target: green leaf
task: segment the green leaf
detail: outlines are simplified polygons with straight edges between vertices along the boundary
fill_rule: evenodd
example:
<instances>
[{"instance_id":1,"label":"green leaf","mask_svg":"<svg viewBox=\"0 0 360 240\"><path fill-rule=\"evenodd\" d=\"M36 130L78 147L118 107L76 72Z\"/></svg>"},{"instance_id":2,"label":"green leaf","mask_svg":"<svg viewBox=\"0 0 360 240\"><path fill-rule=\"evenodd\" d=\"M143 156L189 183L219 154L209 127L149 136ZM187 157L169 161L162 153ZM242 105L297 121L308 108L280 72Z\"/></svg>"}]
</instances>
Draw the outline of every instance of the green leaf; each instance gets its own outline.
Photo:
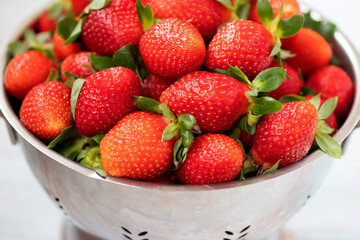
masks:
<instances>
[{"instance_id":1,"label":"green leaf","mask_svg":"<svg viewBox=\"0 0 360 240\"><path fill-rule=\"evenodd\" d=\"M165 140L169 140L177 136L179 136L180 132L180 128L178 124L176 123L170 123L164 130L162 136L161 141Z\"/></svg>"},{"instance_id":2,"label":"green leaf","mask_svg":"<svg viewBox=\"0 0 360 240\"><path fill-rule=\"evenodd\" d=\"M74 80L74 81L79 78L80 78L80 77L74 74L68 72L64 72L64 75L72 80Z\"/></svg>"},{"instance_id":3,"label":"green leaf","mask_svg":"<svg viewBox=\"0 0 360 240\"><path fill-rule=\"evenodd\" d=\"M281 46L282 44L280 38L277 38L276 42L270 54L270 57L275 56L279 53L281 52Z\"/></svg>"},{"instance_id":4,"label":"green leaf","mask_svg":"<svg viewBox=\"0 0 360 240\"><path fill-rule=\"evenodd\" d=\"M15 41L8 44L8 49L10 53L13 57L19 54L28 50L28 48L23 42L19 41Z\"/></svg>"},{"instance_id":5,"label":"green leaf","mask_svg":"<svg viewBox=\"0 0 360 240\"><path fill-rule=\"evenodd\" d=\"M252 82L253 86L257 88L259 92L268 92L272 91L276 89L281 85L284 80L286 76L286 70L282 68L276 67L272 68L270 68L260 72Z\"/></svg>"},{"instance_id":6,"label":"green leaf","mask_svg":"<svg viewBox=\"0 0 360 240\"><path fill-rule=\"evenodd\" d=\"M138 47L136 45L130 44L128 44L124 46L115 53L113 57L113 62L114 66L119 66L128 68L134 71L136 70L136 62L134 56L138 51Z\"/></svg>"},{"instance_id":7,"label":"green leaf","mask_svg":"<svg viewBox=\"0 0 360 240\"><path fill-rule=\"evenodd\" d=\"M304 26L305 28L309 28L317 32L321 35L327 40L328 40L332 39L337 28L337 26L333 23L324 19L319 20L314 20L311 15L311 12L308 12L304 14L305 20Z\"/></svg>"},{"instance_id":8,"label":"green leaf","mask_svg":"<svg viewBox=\"0 0 360 240\"><path fill-rule=\"evenodd\" d=\"M253 160L250 154L246 154L245 157L244 163L242 169L240 173L240 178L241 180L245 180L248 176L250 177L255 176L259 169L260 169L261 165Z\"/></svg>"},{"instance_id":9,"label":"green leaf","mask_svg":"<svg viewBox=\"0 0 360 240\"><path fill-rule=\"evenodd\" d=\"M173 112L169 109L165 103L161 103L160 105L159 103L159 108L161 111L163 116L168 119L171 120L175 120L176 118L176 117Z\"/></svg>"},{"instance_id":10,"label":"green leaf","mask_svg":"<svg viewBox=\"0 0 360 240\"><path fill-rule=\"evenodd\" d=\"M323 120L319 120L317 124L316 132L330 135L331 134L336 130L332 128Z\"/></svg>"},{"instance_id":11,"label":"green leaf","mask_svg":"<svg viewBox=\"0 0 360 240\"><path fill-rule=\"evenodd\" d=\"M251 83L247 76L236 66L236 67L231 66L228 62L228 66L231 72L236 76L237 76L236 79L237 79L241 82L247 85L248 86L250 86Z\"/></svg>"},{"instance_id":12,"label":"green leaf","mask_svg":"<svg viewBox=\"0 0 360 240\"><path fill-rule=\"evenodd\" d=\"M101 141L106 134L100 134L96 135L88 139L88 141L87 141L90 146L93 147L99 146Z\"/></svg>"},{"instance_id":13,"label":"green leaf","mask_svg":"<svg viewBox=\"0 0 360 240\"><path fill-rule=\"evenodd\" d=\"M250 126L248 123L248 116L246 115L244 116L240 119L239 126L241 130L246 132L251 135L254 135L256 130L256 125Z\"/></svg>"},{"instance_id":14,"label":"green leaf","mask_svg":"<svg viewBox=\"0 0 360 240\"><path fill-rule=\"evenodd\" d=\"M281 19L276 30L276 35L281 38L286 38L294 35L298 32L300 31L304 24L304 20L305 20L303 15L295 15L289 18Z\"/></svg>"},{"instance_id":15,"label":"green leaf","mask_svg":"<svg viewBox=\"0 0 360 240\"><path fill-rule=\"evenodd\" d=\"M84 21L84 20L82 17L77 23L73 30L71 31L70 35L66 39L64 44L67 45L71 43L76 41L81 34L82 29Z\"/></svg>"},{"instance_id":16,"label":"green leaf","mask_svg":"<svg viewBox=\"0 0 360 240\"><path fill-rule=\"evenodd\" d=\"M273 20L274 16L272 7L268 0L258 0L257 5L257 11L263 25L268 28Z\"/></svg>"},{"instance_id":17,"label":"green leaf","mask_svg":"<svg viewBox=\"0 0 360 240\"><path fill-rule=\"evenodd\" d=\"M258 98L254 98L252 103L250 104L249 109L254 115L259 115L273 113L278 111L282 109L282 104L276 100L270 97L266 96Z\"/></svg>"},{"instance_id":18,"label":"green leaf","mask_svg":"<svg viewBox=\"0 0 360 240\"><path fill-rule=\"evenodd\" d=\"M48 16L50 19L54 19L56 20L61 14L63 9L63 5L62 2L53 2L48 9Z\"/></svg>"},{"instance_id":19,"label":"green leaf","mask_svg":"<svg viewBox=\"0 0 360 240\"><path fill-rule=\"evenodd\" d=\"M181 137L174 145L173 152L174 162L174 166L173 170L175 170L179 168L184 162L186 160L187 154L188 149L185 149L183 145L183 141Z\"/></svg>"},{"instance_id":20,"label":"green leaf","mask_svg":"<svg viewBox=\"0 0 360 240\"><path fill-rule=\"evenodd\" d=\"M260 119L263 115L255 115L250 112L248 112L247 117L249 118L247 118L249 126L252 127L256 127L256 125Z\"/></svg>"},{"instance_id":21,"label":"green leaf","mask_svg":"<svg viewBox=\"0 0 360 240\"><path fill-rule=\"evenodd\" d=\"M279 102L283 104L286 103L292 102L303 101L308 101L307 99L301 96L297 95L293 94L295 95L288 95L284 96L279 99Z\"/></svg>"},{"instance_id":22,"label":"green leaf","mask_svg":"<svg viewBox=\"0 0 360 240\"><path fill-rule=\"evenodd\" d=\"M211 69L212 72L221 74L232 77L238 80L243 83L244 83L243 78L241 78L233 73L227 70L219 69Z\"/></svg>"},{"instance_id":23,"label":"green leaf","mask_svg":"<svg viewBox=\"0 0 360 240\"><path fill-rule=\"evenodd\" d=\"M342 154L342 151L340 146L333 138L326 134L322 133L316 133L315 136L315 140L321 150L328 155L332 157L340 159Z\"/></svg>"},{"instance_id":24,"label":"green leaf","mask_svg":"<svg viewBox=\"0 0 360 240\"><path fill-rule=\"evenodd\" d=\"M320 94L319 94L315 96L309 100L308 101L314 105L317 110L319 109L321 103L321 99Z\"/></svg>"},{"instance_id":25,"label":"green leaf","mask_svg":"<svg viewBox=\"0 0 360 240\"><path fill-rule=\"evenodd\" d=\"M239 19L242 19L247 20L249 15L249 13L251 9L251 5L249 1L245 0L237 0L235 5L235 9L234 11L236 15Z\"/></svg>"},{"instance_id":26,"label":"green leaf","mask_svg":"<svg viewBox=\"0 0 360 240\"><path fill-rule=\"evenodd\" d=\"M75 126L71 126L67 128L66 128L61 131L61 134L52 141L49 143L48 148L53 148L59 143L61 143L67 140L68 138L73 137L73 136L78 134L77 130Z\"/></svg>"},{"instance_id":27,"label":"green leaf","mask_svg":"<svg viewBox=\"0 0 360 240\"><path fill-rule=\"evenodd\" d=\"M100 70L104 70L115 66L113 62L113 61L112 57L104 56L98 56L92 53L91 55L90 53L90 62L92 66L96 69L100 71Z\"/></svg>"},{"instance_id":28,"label":"green leaf","mask_svg":"<svg viewBox=\"0 0 360 240\"><path fill-rule=\"evenodd\" d=\"M178 123L182 131L191 131L193 127L196 123L196 121L195 117L190 114L183 114L178 117Z\"/></svg>"},{"instance_id":29,"label":"green leaf","mask_svg":"<svg viewBox=\"0 0 360 240\"><path fill-rule=\"evenodd\" d=\"M304 96L311 95L315 96L316 94L316 92L308 87L307 86L303 86L303 88L302 86L300 91L302 96L303 95Z\"/></svg>"},{"instance_id":30,"label":"green leaf","mask_svg":"<svg viewBox=\"0 0 360 240\"><path fill-rule=\"evenodd\" d=\"M319 109L318 114L318 118L321 119L327 119L334 111L337 105L338 99L338 97L333 97L328 99L323 103Z\"/></svg>"},{"instance_id":31,"label":"green leaf","mask_svg":"<svg viewBox=\"0 0 360 240\"><path fill-rule=\"evenodd\" d=\"M99 176L103 178L106 178L107 176L107 174L105 170L101 167L95 167L94 169Z\"/></svg>"},{"instance_id":32,"label":"green leaf","mask_svg":"<svg viewBox=\"0 0 360 240\"><path fill-rule=\"evenodd\" d=\"M181 133L182 143L184 147L184 148L188 148L190 147L194 137L192 132L190 131L183 131L182 129Z\"/></svg>"},{"instance_id":33,"label":"green leaf","mask_svg":"<svg viewBox=\"0 0 360 240\"><path fill-rule=\"evenodd\" d=\"M74 30L76 26L79 23L75 19L71 17L67 17L59 21L57 25L57 33L61 38L66 39L69 37Z\"/></svg>"},{"instance_id":34,"label":"green leaf","mask_svg":"<svg viewBox=\"0 0 360 240\"><path fill-rule=\"evenodd\" d=\"M110 0L93 0L83 11L80 15L81 18L87 15L90 11L91 10L99 10L105 8L110 2Z\"/></svg>"},{"instance_id":35,"label":"green leaf","mask_svg":"<svg viewBox=\"0 0 360 240\"><path fill-rule=\"evenodd\" d=\"M253 98L253 97L257 97L259 93L257 88L255 87L250 90L246 92L245 91L245 95L248 99L250 103L251 102Z\"/></svg>"},{"instance_id":36,"label":"green leaf","mask_svg":"<svg viewBox=\"0 0 360 240\"><path fill-rule=\"evenodd\" d=\"M152 10L149 4L146 4L145 8L141 3L141 0L137 0L136 5L136 7L139 19L143 27L144 32L151 28L152 25L154 25L154 15Z\"/></svg>"},{"instance_id":37,"label":"green leaf","mask_svg":"<svg viewBox=\"0 0 360 240\"><path fill-rule=\"evenodd\" d=\"M262 171L262 175L268 174L276 171L278 168L281 160L278 160L271 168L263 172Z\"/></svg>"},{"instance_id":38,"label":"green leaf","mask_svg":"<svg viewBox=\"0 0 360 240\"><path fill-rule=\"evenodd\" d=\"M229 0L218 0L216 1L222 3L225 7L231 10L232 10L233 7L231 1Z\"/></svg>"},{"instance_id":39,"label":"green leaf","mask_svg":"<svg viewBox=\"0 0 360 240\"><path fill-rule=\"evenodd\" d=\"M133 96L132 98L136 107L141 110L144 111L153 112L157 113L162 114L162 110L159 107L160 103L157 101L153 99L141 96L137 97L138 96Z\"/></svg>"},{"instance_id":40,"label":"green leaf","mask_svg":"<svg viewBox=\"0 0 360 240\"><path fill-rule=\"evenodd\" d=\"M74 120L75 118L75 113L77 101L82 87L86 80L81 78L80 78L76 80L73 85L71 95L71 110Z\"/></svg>"}]
</instances>

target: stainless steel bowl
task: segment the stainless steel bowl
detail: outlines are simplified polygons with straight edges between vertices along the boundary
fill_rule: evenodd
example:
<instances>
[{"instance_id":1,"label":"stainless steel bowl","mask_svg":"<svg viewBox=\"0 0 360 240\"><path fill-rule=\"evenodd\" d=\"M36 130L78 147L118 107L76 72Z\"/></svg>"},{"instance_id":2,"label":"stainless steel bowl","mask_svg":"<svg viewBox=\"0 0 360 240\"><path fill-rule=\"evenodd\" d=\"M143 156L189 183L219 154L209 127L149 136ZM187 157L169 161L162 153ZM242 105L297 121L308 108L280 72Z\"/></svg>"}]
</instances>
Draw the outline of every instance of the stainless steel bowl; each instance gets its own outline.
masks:
<instances>
[{"instance_id":1,"label":"stainless steel bowl","mask_svg":"<svg viewBox=\"0 0 360 240\"><path fill-rule=\"evenodd\" d=\"M24 128L13 109L4 88L1 74L0 83L0 113L6 120L12 141L21 144L25 156L35 176L53 201L76 226L93 235L107 239L190 240L199 240L262 239L276 230L304 205L319 187L331 166L333 159L319 151L315 151L297 163L279 170L274 173L242 181L236 181L228 183L196 186L166 185L109 177L102 179L94 171L67 159L49 149ZM341 59L342 66L349 74L355 83L355 98L349 116L334 137L339 143L343 142L355 127L360 117L360 67L358 54L353 46L341 32L337 31L332 45L335 55ZM7 53L7 43L17 39L25 26L24 25L0 47L0 73L4 72Z\"/></svg>"}]
</instances>

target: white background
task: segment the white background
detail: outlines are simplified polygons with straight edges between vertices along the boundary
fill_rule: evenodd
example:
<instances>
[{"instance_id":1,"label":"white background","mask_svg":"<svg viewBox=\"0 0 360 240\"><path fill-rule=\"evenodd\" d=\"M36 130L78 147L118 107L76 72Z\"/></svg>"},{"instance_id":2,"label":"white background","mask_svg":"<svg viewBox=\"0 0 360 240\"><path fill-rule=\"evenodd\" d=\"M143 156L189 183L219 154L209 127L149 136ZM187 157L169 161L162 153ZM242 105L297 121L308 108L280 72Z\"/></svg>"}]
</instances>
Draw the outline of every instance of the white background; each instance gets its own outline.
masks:
<instances>
[{"instance_id":1,"label":"white background","mask_svg":"<svg viewBox=\"0 0 360 240\"><path fill-rule=\"evenodd\" d=\"M360 147L360 132L356 129L350 137L350 145L342 159L336 161L328 177L318 192L299 213L286 224L280 235L282 240L353 240L360 239ZM0 230L0 240L60 240L62 224L64 220L61 211L49 201L48 197L34 178L22 154L20 147L11 145L7 133L3 119L0 119ZM344 0L340 1L330 0L304 0L303 2L316 9L324 16L337 24L340 29L349 37L360 52L360 23L359 16L360 2L353 0ZM49 1L45 0L32 1L28 0L0 0L0 41L5 39L16 27L20 23Z\"/></svg>"}]
</instances>

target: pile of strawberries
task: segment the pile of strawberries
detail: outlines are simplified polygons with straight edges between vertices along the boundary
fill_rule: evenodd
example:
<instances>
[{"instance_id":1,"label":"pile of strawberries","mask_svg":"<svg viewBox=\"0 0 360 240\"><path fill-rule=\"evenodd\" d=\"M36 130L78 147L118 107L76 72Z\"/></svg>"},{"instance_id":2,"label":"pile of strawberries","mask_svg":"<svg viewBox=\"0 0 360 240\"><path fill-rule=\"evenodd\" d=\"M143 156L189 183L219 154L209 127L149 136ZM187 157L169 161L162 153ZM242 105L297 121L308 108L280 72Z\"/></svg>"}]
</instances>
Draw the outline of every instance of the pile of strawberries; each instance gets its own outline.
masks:
<instances>
[{"instance_id":1,"label":"pile of strawberries","mask_svg":"<svg viewBox=\"0 0 360 240\"><path fill-rule=\"evenodd\" d=\"M59 153L97 171L102 176L113 176L167 183L200 184L220 183L267 173L296 162L317 148L336 158L341 158L341 147L331 137L347 116L353 97L353 83L346 72L334 63L332 48L324 37L315 30L304 27L305 19L296 0L137 0L72 0L71 2L56 1L27 29L19 40L8 45L12 56L6 68L4 82L11 99L20 104L19 117L24 126L34 135Z\"/></svg>"}]
</instances>

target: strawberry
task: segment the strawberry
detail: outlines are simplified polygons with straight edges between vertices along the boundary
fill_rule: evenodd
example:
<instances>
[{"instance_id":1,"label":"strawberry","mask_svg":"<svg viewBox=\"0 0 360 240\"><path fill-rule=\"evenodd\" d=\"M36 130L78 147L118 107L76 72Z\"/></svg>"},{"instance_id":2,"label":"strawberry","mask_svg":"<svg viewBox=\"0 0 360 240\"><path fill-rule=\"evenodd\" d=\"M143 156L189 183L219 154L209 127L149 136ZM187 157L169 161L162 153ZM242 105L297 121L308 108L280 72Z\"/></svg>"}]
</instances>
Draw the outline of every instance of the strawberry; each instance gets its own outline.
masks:
<instances>
[{"instance_id":1,"label":"strawberry","mask_svg":"<svg viewBox=\"0 0 360 240\"><path fill-rule=\"evenodd\" d=\"M213 36L216 32L218 27L222 24L230 20L231 16L231 12L223 5L219 2L215 0L148 0L141 0L143 5L149 4L154 13L154 17L159 19L176 18L184 20L191 20L190 22L197 28L203 37L206 42L210 41Z\"/></svg>"},{"instance_id":2,"label":"strawberry","mask_svg":"<svg viewBox=\"0 0 360 240\"><path fill-rule=\"evenodd\" d=\"M49 75L52 70L57 70L57 64L52 60L48 58L42 53L40 51L30 50L19 54L11 59L5 70L4 83L7 90L10 94L18 99L23 99L29 90L38 84L46 81Z\"/></svg>"},{"instance_id":3,"label":"strawberry","mask_svg":"<svg viewBox=\"0 0 360 240\"><path fill-rule=\"evenodd\" d=\"M49 82L41 83L30 90L24 99L21 106L19 115L21 121L29 131L41 140L50 141L56 138L60 134L62 130L72 125L73 123L73 119L71 113L70 99L71 93L71 89L67 87L63 83L56 81L51 81Z\"/></svg>"},{"instance_id":4,"label":"strawberry","mask_svg":"<svg viewBox=\"0 0 360 240\"><path fill-rule=\"evenodd\" d=\"M36 23L38 31L41 32L46 32L55 30L57 25L57 19L53 19L49 17L49 10L44 10L41 14L37 20L37 23Z\"/></svg>"},{"instance_id":5,"label":"strawberry","mask_svg":"<svg viewBox=\"0 0 360 240\"><path fill-rule=\"evenodd\" d=\"M91 1L89 0L71 0L71 4L73 13L76 15L77 15L81 14L87 5L91 3Z\"/></svg>"},{"instance_id":6,"label":"strawberry","mask_svg":"<svg viewBox=\"0 0 360 240\"><path fill-rule=\"evenodd\" d=\"M90 137L108 132L119 120L128 114L136 110L136 109L130 96L137 96L141 94L141 87L140 80L136 74L132 70L122 67L114 67L100 71L86 78L86 79L81 89L76 103L75 118L75 122L79 132L84 135Z\"/></svg>"},{"instance_id":7,"label":"strawberry","mask_svg":"<svg viewBox=\"0 0 360 240\"><path fill-rule=\"evenodd\" d=\"M153 99L159 101L160 97L162 92L171 85L173 81L166 80L155 76L153 75L151 75L145 79L142 85L142 91L143 95Z\"/></svg>"},{"instance_id":8,"label":"strawberry","mask_svg":"<svg viewBox=\"0 0 360 240\"><path fill-rule=\"evenodd\" d=\"M221 132L230 128L238 119L242 115L248 111L249 102L245 94L250 88L232 77L216 73L212 73L203 71L196 71L181 78L163 92L160 98L160 102L166 104L170 110L177 115L186 114L190 114L194 116L201 130L207 132Z\"/></svg>"},{"instance_id":9,"label":"strawberry","mask_svg":"<svg viewBox=\"0 0 360 240\"><path fill-rule=\"evenodd\" d=\"M274 37L263 25L251 21L243 20L235 20L220 28L211 41L206 54L205 64L208 69L222 69L229 70L228 64L239 67L250 79L252 79L263 70L269 67L272 61L273 57L269 57L274 45Z\"/></svg>"},{"instance_id":10,"label":"strawberry","mask_svg":"<svg viewBox=\"0 0 360 240\"><path fill-rule=\"evenodd\" d=\"M100 143L100 152L102 159L102 164L104 169L110 176L123 177L135 179L145 179L149 180L160 176L170 169L172 165L172 151L175 141L174 139L162 141L162 133L167 126L167 124L163 117L159 114L140 111L129 114L118 122L105 136Z\"/></svg>"},{"instance_id":11,"label":"strawberry","mask_svg":"<svg viewBox=\"0 0 360 240\"><path fill-rule=\"evenodd\" d=\"M299 4L297 0L269 0L270 5L271 4L273 11L273 17L275 18L278 14L281 8L281 7L283 3L283 8L281 16L281 19L293 17L296 14L301 14L301 12ZM255 22L261 23L261 19L259 17L257 10L257 0L251 2L251 8L249 16L249 20L251 20Z\"/></svg>"},{"instance_id":12,"label":"strawberry","mask_svg":"<svg viewBox=\"0 0 360 240\"><path fill-rule=\"evenodd\" d=\"M279 99L283 96L293 94L298 94L302 85L302 83L298 75L297 71L288 65L286 64L282 64L284 69L286 69L287 76L279 87L275 90L268 93L268 96L278 100ZM272 63L271 67L279 67L279 64L275 63Z\"/></svg>"},{"instance_id":13,"label":"strawberry","mask_svg":"<svg viewBox=\"0 0 360 240\"><path fill-rule=\"evenodd\" d=\"M303 101L284 103L283 108L278 112L266 115L259 122L256 130L252 147L250 153L253 159L257 162L263 164L263 169L269 169L281 159L279 167L283 167L299 160L305 156L309 151L314 140L318 120L317 111L314 105L309 102Z\"/></svg>"},{"instance_id":14,"label":"strawberry","mask_svg":"<svg viewBox=\"0 0 360 240\"><path fill-rule=\"evenodd\" d=\"M229 137L219 134L205 134L195 138L189 150L185 161L176 172L177 179L184 184L209 184L233 181L232 180L237 177L241 170L244 159L244 153L238 143Z\"/></svg>"},{"instance_id":15,"label":"strawberry","mask_svg":"<svg viewBox=\"0 0 360 240\"><path fill-rule=\"evenodd\" d=\"M140 39L139 50L144 62L150 73L161 78L168 79L177 79L184 75L200 68L203 62L205 55L205 46L203 38L195 27L186 21L172 18L174 19L166 19L152 26Z\"/></svg>"},{"instance_id":16,"label":"strawberry","mask_svg":"<svg viewBox=\"0 0 360 240\"><path fill-rule=\"evenodd\" d=\"M93 72L88 68L84 66L88 66L92 67L90 60L90 54L93 52L80 52L67 56L62 63L61 68L61 75L63 80L65 81L69 81L71 79L65 76L65 72L67 72L75 75L81 78L86 78L92 74Z\"/></svg>"},{"instance_id":17,"label":"strawberry","mask_svg":"<svg viewBox=\"0 0 360 240\"><path fill-rule=\"evenodd\" d=\"M137 14L135 3L130 0L113 0L105 7L98 10L91 10L84 22L82 32L82 39L88 49L102 55L112 55L122 47L130 43L137 45L143 32L143 29Z\"/></svg>"},{"instance_id":18,"label":"strawberry","mask_svg":"<svg viewBox=\"0 0 360 240\"><path fill-rule=\"evenodd\" d=\"M81 47L81 43L77 42L76 43L72 43L65 45L65 41L62 37L57 34L57 30L55 30L53 38L53 48L55 57L60 61L62 61L68 56L72 54L74 54L80 51L81 51L82 45Z\"/></svg>"},{"instance_id":19,"label":"strawberry","mask_svg":"<svg viewBox=\"0 0 360 240\"><path fill-rule=\"evenodd\" d=\"M320 93L322 98L327 99L333 97L338 96L338 102L334 113L337 119L341 121L343 120L350 109L352 102L354 94L354 88L353 83L351 79L347 73L341 68L336 66L330 65L331 66L326 66L319 69L310 75L307 80L307 86L315 91L315 92Z\"/></svg>"},{"instance_id":20,"label":"strawberry","mask_svg":"<svg viewBox=\"0 0 360 240\"><path fill-rule=\"evenodd\" d=\"M332 57L332 50L330 46L326 40L318 33L310 29L306 28L302 28L297 34L289 38L282 39L283 49L291 51L295 56L287 59L287 63L296 70L300 69L302 74L306 76L312 72L322 67L327 65L330 61Z\"/></svg>"}]
</instances>

